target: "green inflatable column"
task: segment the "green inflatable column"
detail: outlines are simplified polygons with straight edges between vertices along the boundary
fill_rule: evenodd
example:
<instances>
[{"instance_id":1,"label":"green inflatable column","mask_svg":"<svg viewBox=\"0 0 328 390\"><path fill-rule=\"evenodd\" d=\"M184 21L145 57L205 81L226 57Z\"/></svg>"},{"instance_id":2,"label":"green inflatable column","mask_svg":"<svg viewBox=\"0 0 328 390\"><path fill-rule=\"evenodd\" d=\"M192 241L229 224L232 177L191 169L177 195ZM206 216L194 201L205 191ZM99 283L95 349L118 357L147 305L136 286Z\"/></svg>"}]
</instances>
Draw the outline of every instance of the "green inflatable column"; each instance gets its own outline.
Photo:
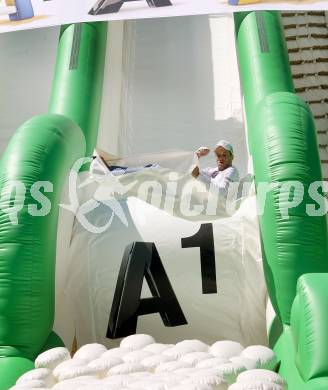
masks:
<instances>
[{"instance_id":1,"label":"green inflatable column","mask_svg":"<svg viewBox=\"0 0 328 390\"><path fill-rule=\"evenodd\" d=\"M327 226L325 216L308 216L306 204L317 204L309 196L308 191L311 182L322 180L321 170L314 122L309 109L294 93L293 85L286 46L279 15L277 12L263 11L236 15L237 47L241 80L245 101L249 143L253 162L256 183L258 192L262 183L276 183L279 187L275 187L267 195L263 214L259 217L262 240L263 256L267 286L271 300L276 311L283 323L289 324L292 304L295 297L297 280L303 274L309 272L328 272ZM288 208L295 196L300 196L300 202L294 207ZM290 186L290 181L298 181L297 187ZM304 189L304 197L302 193L299 185Z\"/></svg>"},{"instance_id":2,"label":"green inflatable column","mask_svg":"<svg viewBox=\"0 0 328 390\"><path fill-rule=\"evenodd\" d=\"M280 16L277 12L263 11L258 12L252 12L246 15L240 23L237 13L236 17L239 22L239 28L237 32L237 39L238 57L240 68L240 76L242 81L243 91L246 97L245 101L247 118L251 117L257 104L265 97L274 92L282 91L289 92L294 92L294 88L291 73L285 40L280 20Z\"/></svg>"},{"instance_id":3,"label":"green inflatable column","mask_svg":"<svg viewBox=\"0 0 328 390\"><path fill-rule=\"evenodd\" d=\"M77 24L63 27L61 33L58 50L55 74L49 110L50 113L62 114L69 118L79 125L85 135L87 148L86 151L86 156L91 156L97 140L98 129L101 105L105 58L106 54L107 23L101 22L97 23L89 23Z\"/></svg>"},{"instance_id":4,"label":"green inflatable column","mask_svg":"<svg viewBox=\"0 0 328 390\"><path fill-rule=\"evenodd\" d=\"M61 32L49 115L33 118L22 126L16 133L7 149L1 162L0 239L0 390L7 390L23 372L33 368L33 360L42 350L61 344L59 337L52 332L54 316L55 270L58 207L64 181L70 168L78 158L91 155L97 138L106 50L107 23L66 25Z\"/></svg>"},{"instance_id":5,"label":"green inflatable column","mask_svg":"<svg viewBox=\"0 0 328 390\"><path fill-rule=\"evenodd\" d=\"M262 242L262 250L267 284L271 300L277 313L285 324L289 324L291 308L296 294L296 286L299 277L304 274L314 272L328 272L327 228L325 215L313 216L309 213L308 205L317 206L316 202L309 195L311 183L322 180L320 162L315 129L312 115L307 105L294 94L282 92L269 95L258 104L250 126L252 132L250 136L260 147L254 147L252 152L256 181L259 193L260 183L274 183L278 184L266 196L264 211L260 219Z\"/></svg>"},{"instance_id":6,"label":"green inflatable column","mask_svg":"<svg viewBox=\"0 0 328 390\"><path fill-rule=\"evenodd\" d=\"M77 158L83 157L85 152L85 139L79 127L69 119L62 116L50 114L33 118L18 129L6 150L2 159L0 169L0 189L1 193L0 206L0 390L7 390L23 372L33 368L33 361L50 338L54 319L54 294L56 246L58 211L63 184L68 171Z\"/></svg>"}]
</instances>

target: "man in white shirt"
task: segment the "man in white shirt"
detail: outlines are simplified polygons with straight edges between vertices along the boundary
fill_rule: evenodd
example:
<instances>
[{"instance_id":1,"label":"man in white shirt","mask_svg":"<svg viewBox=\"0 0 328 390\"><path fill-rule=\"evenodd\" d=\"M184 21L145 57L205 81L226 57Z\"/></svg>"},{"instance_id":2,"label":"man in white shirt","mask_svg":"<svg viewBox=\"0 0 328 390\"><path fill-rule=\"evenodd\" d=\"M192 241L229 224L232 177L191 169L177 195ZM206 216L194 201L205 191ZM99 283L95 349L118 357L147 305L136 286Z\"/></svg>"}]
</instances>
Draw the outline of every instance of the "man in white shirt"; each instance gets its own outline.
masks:
<instances>
[{"instance_id":1,"label":"man in white shirt","mask_svg":"<svg viewBox=\"0 0 328 390\"><path fill-rule=\"evenodd\" d=\"M228 141L222 140L216 144L214 151L215 155L216 155L217 167L213 168L209 167L204 169L199 168L197 165L192 172L192 177L198 178L204 182L209 183L215 186L225 195L227 194L228 188L230 182L239 182L239 175L238 171L232 164L233 158L234 158L232 145ZM210 149L206 147L200 147L196 152L198 159L204 156L206 156L210 153Z\"/></svg>"}]
</instances>

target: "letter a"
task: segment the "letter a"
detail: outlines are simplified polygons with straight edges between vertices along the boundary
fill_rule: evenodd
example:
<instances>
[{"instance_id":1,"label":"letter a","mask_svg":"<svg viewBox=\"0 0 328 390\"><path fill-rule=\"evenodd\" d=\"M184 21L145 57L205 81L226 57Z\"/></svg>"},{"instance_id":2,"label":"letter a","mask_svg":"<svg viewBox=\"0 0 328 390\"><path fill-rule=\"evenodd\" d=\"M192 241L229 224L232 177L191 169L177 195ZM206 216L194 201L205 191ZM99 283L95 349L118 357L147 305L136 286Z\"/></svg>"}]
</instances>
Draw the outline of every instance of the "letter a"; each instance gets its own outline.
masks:
<instances>
[{"instance_id":1,"label":"letter a","mask_svg":"<svg viewBox=\"0 0 328 390\"><path fill-rule=\"evenodd\" d=\"M106 337L113 339L124 337L136 333L137 327L138 316L156 313L159 313L165 326L170 327L186 325L187 321L181 308L167 275L154 243L134 242L127 247L125 251L120 269L110 315L107 333ZM145 277L153 297L147 298L141 298L143 282Z\"/></svg>"}]
</instances>

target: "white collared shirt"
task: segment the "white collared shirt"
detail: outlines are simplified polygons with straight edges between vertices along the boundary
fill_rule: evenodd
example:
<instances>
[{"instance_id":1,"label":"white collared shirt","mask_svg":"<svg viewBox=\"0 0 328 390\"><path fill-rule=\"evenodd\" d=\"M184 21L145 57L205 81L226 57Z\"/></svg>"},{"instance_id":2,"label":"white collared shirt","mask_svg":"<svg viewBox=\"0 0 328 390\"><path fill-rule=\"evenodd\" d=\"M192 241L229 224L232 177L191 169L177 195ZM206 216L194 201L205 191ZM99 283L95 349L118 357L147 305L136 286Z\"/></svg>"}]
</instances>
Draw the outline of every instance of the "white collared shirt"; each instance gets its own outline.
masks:
<instances>
[{"instance_id":1,"label":"white collared shirt","mask_svg":"<svg viewBox=\"0 0 328 390\"><path fill-rule=\"evenodd\" d=\"M206 183L210 183L217 187L225 193L226 193L230 182L239 182L239 174L237 168L231 166L221 171L217 168L213 168L207 167L209 168L200 169L199 179Z\"/></svg>"}]
</instances>

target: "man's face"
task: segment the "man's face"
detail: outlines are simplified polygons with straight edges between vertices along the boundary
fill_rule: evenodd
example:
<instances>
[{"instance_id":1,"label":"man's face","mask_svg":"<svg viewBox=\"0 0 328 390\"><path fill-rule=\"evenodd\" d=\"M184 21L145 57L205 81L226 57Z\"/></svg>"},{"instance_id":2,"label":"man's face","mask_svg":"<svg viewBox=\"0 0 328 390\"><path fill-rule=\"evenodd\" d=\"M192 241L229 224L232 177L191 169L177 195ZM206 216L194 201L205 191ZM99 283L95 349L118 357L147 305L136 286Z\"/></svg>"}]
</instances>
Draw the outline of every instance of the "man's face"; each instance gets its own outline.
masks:
<instances>
[{"instance_id":1,"label":"man's face","mask_svg":"<svg viewBox=\"0 0 328 390\"><path fill-rule=\"evenodd\" d=\"M231 166L232 164L233 156L230 151L227 150L220 146L216 148L214 152L215 153L218 167L219 170L222 171Z\"/></svg>"}]
</instances>

